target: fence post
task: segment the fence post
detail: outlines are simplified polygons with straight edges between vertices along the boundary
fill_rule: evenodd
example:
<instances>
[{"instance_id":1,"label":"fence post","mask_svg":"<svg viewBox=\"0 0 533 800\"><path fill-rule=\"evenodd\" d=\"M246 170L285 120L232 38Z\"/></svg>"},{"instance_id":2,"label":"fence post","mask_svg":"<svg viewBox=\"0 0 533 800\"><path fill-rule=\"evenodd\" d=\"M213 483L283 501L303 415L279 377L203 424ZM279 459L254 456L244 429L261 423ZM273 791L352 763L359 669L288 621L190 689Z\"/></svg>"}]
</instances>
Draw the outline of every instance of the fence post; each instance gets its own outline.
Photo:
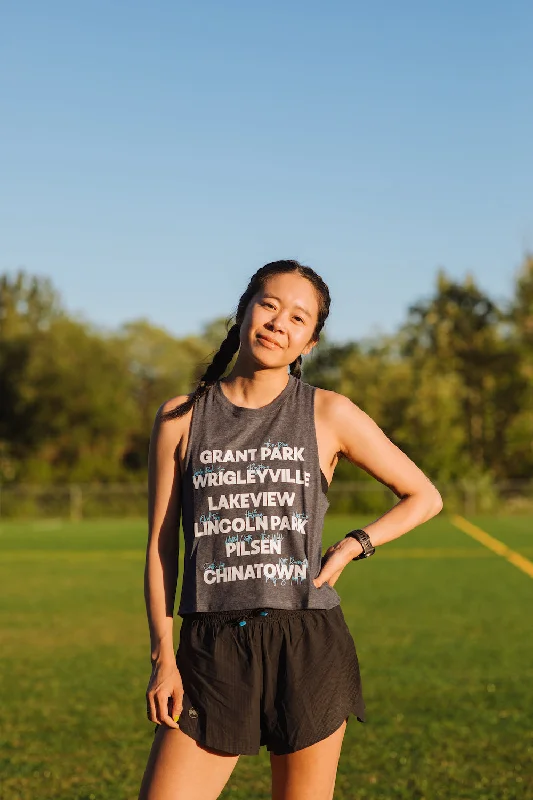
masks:
<instances>
[{"instance_id":1,"label":"fence post","mask_svg":"<svg viewBox=\"0 0 533 800\"><path fill-rule=\"evenodd\" d=\"M82 517L82 502L83 498L82 494L82 490L80 486L76 484L69 484L70 508L70 517L71 521L79 521Z\"/></svg>"},{"instance_id":2,"label":"fence post","mask_svg":"<svg viewBox=\"0 0 533 800\"><path fill-rule=\"evenodd\" d=\"M477 506L477 488L475 484L469 482L466 489L466 516L472 516L476 514Z\"/></svg>"}]
</instances>

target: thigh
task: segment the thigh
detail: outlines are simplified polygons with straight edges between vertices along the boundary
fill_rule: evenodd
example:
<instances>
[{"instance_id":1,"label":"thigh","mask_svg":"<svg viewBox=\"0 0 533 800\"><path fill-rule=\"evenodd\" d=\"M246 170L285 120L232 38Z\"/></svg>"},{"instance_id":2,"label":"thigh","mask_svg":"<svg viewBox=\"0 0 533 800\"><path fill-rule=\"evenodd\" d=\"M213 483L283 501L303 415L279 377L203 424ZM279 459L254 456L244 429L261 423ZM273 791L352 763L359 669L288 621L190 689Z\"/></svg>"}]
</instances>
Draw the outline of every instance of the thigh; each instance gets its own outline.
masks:
<instances>
[{"instance_id":1,"label":"thigh","mask_svg":"<svg viewBox=\"0 0 533 800\"><path fill-rule=\"evenodd\" d=\"M341 725L338 730L326 738L310 746L293 753L285 755L276 755L270 752L270 757L272 772L272 800L332 800L341 748L347 724L346 719Z\"/></svg>"},{"instance_id":2,"label":"thigh","mask_svg":"<svg viewBox=\"0 0 533 800\"><path fill-rule=\"evenodd\" d=\"M156 732L140 789L139 800L216 800L230 777L239 757L204 747L182 731L161 724Z\"/></svg>"}]
</instances>

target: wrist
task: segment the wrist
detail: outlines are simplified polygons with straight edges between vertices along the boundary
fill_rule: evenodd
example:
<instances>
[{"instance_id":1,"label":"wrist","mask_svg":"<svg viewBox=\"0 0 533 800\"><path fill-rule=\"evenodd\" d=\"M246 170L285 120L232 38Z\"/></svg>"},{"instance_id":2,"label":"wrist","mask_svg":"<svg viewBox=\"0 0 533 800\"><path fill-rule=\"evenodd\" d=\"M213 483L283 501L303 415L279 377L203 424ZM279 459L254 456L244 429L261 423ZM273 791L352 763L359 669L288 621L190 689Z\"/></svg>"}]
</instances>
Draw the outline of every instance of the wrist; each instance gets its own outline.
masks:
<instances>
[{"instance_id":1,"label":"wrist","mask_svg":"<svg viewBox=\"0 0 533 800\"><path fill-rule=\"evenodd\" d=\"M346 534L346 538L355 540L358 545L358 555L354 556L354 560L359 560L362 558L366 558L375 553L375 547L372 543L368 534L364 529L360 528L349 532Z\"/></svg>"},{"instance_id":2,"label":"wrist","mask_svg":"<svg viewBox=\"0 0 533 800\"><path fill-rule=\"evenodd\" d=\"M344 540L345 544L344 546L346 550L347 556L349 556L350 560L357 557L363 552L363 548L361 544L357 539L347 536Z\"/></svg>"},{"instance_id":3,"label":"wrist","mask_svg":"<svg viewBox=\"0 0 533 800\"><path fill-rule=\"evenodd\" d=\"M159 664L171 663L175 662L175 654L173 649L173 645L159 646L151 650L150 659L153 666Z\"/></svg>"},{"instance_id":4,"label":"wrist","mask_svg":"<svg viewBox=\"0 0 533 800\"><path fill-rule=\"evenodd\" d=\"M167 655L163 655L156 658L152 657L150 660L152 669L165 669L176 666L176 657L172 654Z\"/></svg>"}]
</instances>

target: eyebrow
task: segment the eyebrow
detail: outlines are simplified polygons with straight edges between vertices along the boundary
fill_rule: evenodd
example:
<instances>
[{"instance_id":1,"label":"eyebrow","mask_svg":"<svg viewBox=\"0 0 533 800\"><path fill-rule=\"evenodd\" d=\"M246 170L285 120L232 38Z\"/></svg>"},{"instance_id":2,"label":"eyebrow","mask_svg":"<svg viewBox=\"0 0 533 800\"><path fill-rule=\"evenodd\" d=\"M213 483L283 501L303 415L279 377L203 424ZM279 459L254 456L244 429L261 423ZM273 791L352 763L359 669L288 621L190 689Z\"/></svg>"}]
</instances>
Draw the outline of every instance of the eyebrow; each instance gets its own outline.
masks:
<instances>
[{"instance_id":1,"label":"eyebrow","mask_svg":"<svg viewBox=\"0 0 533 800\"><path fill-rule=\"evenodd\" d=\"M300 310L310 318L312 318L312 316L310 312L304 307L299 304L295 304L294 307ZM266 297L277 300L281 303L282 302L280 298L272 294L264 294L265 299Z\"/></svg>"}]
</instances>

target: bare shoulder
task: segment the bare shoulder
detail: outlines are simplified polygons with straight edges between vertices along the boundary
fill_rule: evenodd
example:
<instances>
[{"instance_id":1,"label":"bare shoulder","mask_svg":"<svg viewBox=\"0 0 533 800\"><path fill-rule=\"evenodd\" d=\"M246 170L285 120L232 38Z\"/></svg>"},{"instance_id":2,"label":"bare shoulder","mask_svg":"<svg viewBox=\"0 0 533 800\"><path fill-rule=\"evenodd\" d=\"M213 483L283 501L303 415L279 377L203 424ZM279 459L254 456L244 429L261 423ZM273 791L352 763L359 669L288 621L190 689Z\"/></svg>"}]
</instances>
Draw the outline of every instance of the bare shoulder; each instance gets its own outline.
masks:
<instances>
[{"instance_id":1,"label":"bare shoulder","mask_svg":"<svg viewBox=\"0 0 533 800\"><path fill-rule=\"evenodd\" d=\"M315 388L316 394L316 400L317 406L321 407L324 411L329 410L333 410L338 405L346 404L348 403L353 405L352 401L345 396L337 392L316 386Z\"/></svg>"},{"instance_id":2,"label":"bare shoulder","mask_svg":"<svg viewBox=\"0 0 533 800\"><path fill-rule=\"evenodd\" d=\"M375 444L378 440L382 446L387 438L372 417L345 395L334 391L317 388L317 396L316 403L318 416L323 423L337 439L338 451L357 463L358 459L354 458L360 449L366 449L367 444Z\"/></svg>"},{"instance_id":3,"label":"bare shoulder","mask_svg":"<svg viewBox=\"0 0 533 800\"><path fill-rule=\"evenodd\" d=\"M173 410L175 408L183 403L187 402L191 398L192 394L185 394L181 395L178 395L163 402L159 408L157 414L158 418L163 412L163 414ZM177 418L169 420L171 422L175 422L183 419L183 417L177 417Z\"/></svg>"},{"instance_id":4,"label":"bare shoulder","mask_svg":"<svg viewBox=\"0 0 533 800\"><path fill-rule=\"evenodd\" d=\"M332 431L341 430L346 422L353 424L358 421L362 423L365 419L372 420L369 416L346 396L334 391L324 389L316 386L316 398L315 402L317 414L321 420L328 424Z\"/></svg>"},{"instance_id":5,"label":"bare shoulder","mask_svg":"<svg viewBox=\"0 0 533 800\"><path fill-rule=\"evenodd\" d=\"M169 412L190 399L191 395L177 395L163 402L158 409L155 416L152 433L152 441L156 441L159 446L178 448L183 438L184 433L188 430L192 409L189 409L183 416L165 419L162 418L162 415Z\"/></svg>"}]
</instances>

